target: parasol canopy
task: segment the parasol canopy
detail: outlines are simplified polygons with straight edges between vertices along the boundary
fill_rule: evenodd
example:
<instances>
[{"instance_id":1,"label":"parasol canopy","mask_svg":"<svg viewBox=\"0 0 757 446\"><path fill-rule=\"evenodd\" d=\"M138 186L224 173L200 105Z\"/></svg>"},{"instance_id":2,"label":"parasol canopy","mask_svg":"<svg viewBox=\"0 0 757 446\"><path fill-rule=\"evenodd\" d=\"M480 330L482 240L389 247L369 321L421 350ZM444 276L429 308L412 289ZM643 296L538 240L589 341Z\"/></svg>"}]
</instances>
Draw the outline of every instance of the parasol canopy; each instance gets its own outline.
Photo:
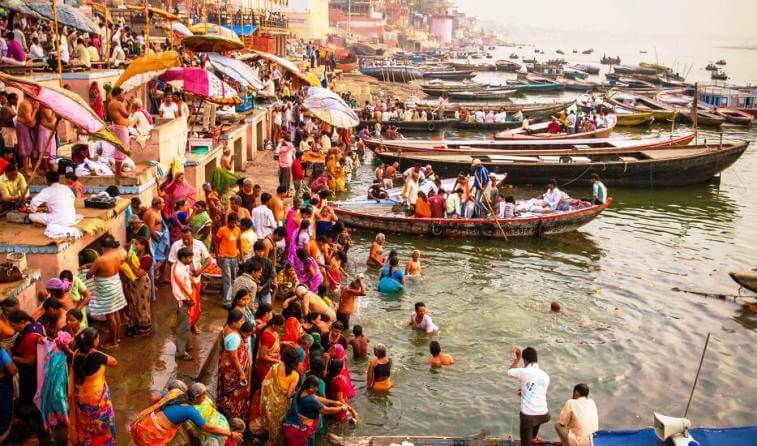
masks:
<instances>
[{"instance_id":1,"label":"parasol canopy","mask_svg":"<svg viewBox=\"0 0 757 446\"><path fill-rule=\"evenodd\" d=\"M175 33L183 37L193 36L191 35L195 34L188 28L183 24L180 22L174 22L172 23L171 24L171 30Z\"/></svg>"},{"instance_id":2,"label":"parasol canopy","mask_svg":"<svg viewBox=\"0 0 757 446\"><path fill-rule=\"evenodd\" d=\"M211 102L226 105L237 105L242 103L236 90L213 74L203 68L189 67L178 67L169 69L159 77L164 81L173 84L178 84L187 93L202 97Z\"/></svg>"},{"instance_id":3,"label":"parasol canopy","mask_svg":"<svg viewBox=\"0 0 757 446\"><path fill-rule=\"evenodd\" d=\"M41 16L28 7L26 3L20 0L4 0L0 2L0 8L16 12L36 18Z\"/></svg>"},{"instance_id":4,"label":"parasol canopy","mask_svg":"<svg viewBox=\"0 0 757 446\"><path fill-rule=\"evenodd\" d=\"M229 57L220 55L216 53L210 53L208 56L209 61L216 69L238 82L242 85L257 90L261 90L264 88L262 82L259 78L257 73L248 65L236 59Z\"/></svg>"},{"instance_id":5,"label":"parasol canopy","mask_svg":"<svg viewBox=\"0 0 757 446\"><path fill-rule=\"evenodd\" d=\"M319 86L320 82L318 78L310 73L304 73L292 62L288 60L270 53L252 49L250 54L241 56L239 60L245 60L256 57L260 57L270 61L276 63L309 85L314 86Z\"/></svg>"},{"instance_id":6,"label":"parasol canopy","mask_svg":"<svg viewBox=\"0 0 757 446\"><path fill-rule=\"evenodd\" d=\"M66 4L56 5L58 24L70 27L86 33L97 33L96 28L91 20L83 14L82 10ZM36 2L26 4L29 8L37 13L43 18L47 20L53 20L52 4L43 2Z\"/></svg>"},{"instance_id":7,"label":"parasol canopy","mask_svg":"<svg viewBox=\"0 0 757 446\"><path fill-rule=\"evenodd\" d=\"M319 87L309 87L308 94L303 103L304 106L320 119L338 128L350 128L358 126L360 121L358 116L346 102L341 97L330 90Z\"/></svg>"},{"instance_id":8,"label":"parasol canopy","mask_svg":"<svg viewBox=\"0 0 757 446\"><path fill-rule=\"evenodd\" d=\"M130 91L148 82L152 79L165 73L168 69L181 66L181 64L178 53L174 51L167 51L160 53L147 55L139 57L132 62L115 82L113 87L120 87L125 91Z\"/></svg>"},{"instance_id":9,"label":"parasol canopy","mask_svg":"<svg viewBox=\"0 0 757 446\"><path fill-rule=\"evenodd\" d=\"M178 21L180 17L163 9L151 7L147 8L151 15L158 16L166 20L171 21ZM145 8L142 6L132 5L128 5L125 7L129 10L134 11L144 12Z\"/></svg>"},{"instance_id":10,"label":"parasol canopy","mask_svg":"<svg viewBox=\"0 0 757 446\"><path fill-rule=\"evenodd\" d=\"M224 52L243 49L245 45L239 40L216 35L192 35L182 39L182 46L187 49L196 53L211 52Z\"/></svg>"},{"instance_id":11,"label":"parasol canopy","mask_svg":"<svg viewBox=\"0 0 757 446\"><path fill-rule=\"evenodd\" d=\"M33 81L16 77L0 72L0 80L8 87L15 88L45 105L62 118L70 122L83 132L91 136L108 142L127 155L131 155L131 151L108 129L106 125L81 97L71 91L51 86L45 86Z\"/></svg>"},{"instance_id":12,"label":"parasol canopy","mask_svg":"<svg viewBox=\"0 0 757 446\"><path fill-rule=\"evenodd\" d=\"M200 35L212 35L216 36L223 37L234 40L240 40L238 35L231 29L217 24L207 23L199 23L192 25L189 29L193 34Z\"/></svg>"}]
</instances>

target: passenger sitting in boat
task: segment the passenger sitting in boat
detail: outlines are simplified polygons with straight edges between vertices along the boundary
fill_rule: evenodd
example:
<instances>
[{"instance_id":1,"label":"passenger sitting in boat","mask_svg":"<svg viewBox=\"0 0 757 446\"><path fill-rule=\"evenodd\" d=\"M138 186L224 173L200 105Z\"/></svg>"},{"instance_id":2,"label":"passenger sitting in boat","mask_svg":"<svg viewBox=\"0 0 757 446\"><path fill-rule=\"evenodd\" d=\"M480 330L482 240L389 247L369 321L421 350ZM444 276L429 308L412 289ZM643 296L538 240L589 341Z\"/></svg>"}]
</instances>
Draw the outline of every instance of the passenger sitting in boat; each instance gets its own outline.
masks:
<instances>
[{"instance_id":1,"label":"passenger sitting in boat","mask_svg":"<svg viewBox=\"0 0 757 446\"><path fill-rule=\"evenodd\" d=\"M567 113L564 111L566 110L562 110L559 115L558 120L562 127L565 128L567 125Z\"/></svg>"},{"instance_id":2,"label":"passenger sitting in boat","mask_svg":"<svg viewBox=\"0 0 757 446\"><path fill-rule=\"evenodd\" d=\"M468 110L465 108L460 108L459 113L459 119L464 122L467 121L469 114Z\"/></svg>"},{"instance_id":3,"label":"passenger sitting in boat","mask_svg":"<svg viewBox=\"0 0 757 446\"><path fill-rule=\"evenodd\" d=\"M484 123L485 121L485 113L481 110L477 110L475 113L475 122L478 123Z\"/></svg>"},{"instance_id":4,"label":"passenger sitting in boat","mask_svg":"<svg viewBox=\"0 0 757 446\"><path fill-rule=\"evenodd\" d=\"M499 199L501 200L498 204L498 218L514 218L516 215L515 201L513 196L508 196L503 198L500 195Z\"/></svg>"},{"instance_id":5,"label":"passenger sitting in boat","mask_svg":"<svg viewBox=\"0 0 757 446\"><path fill-rule=\"evenodd\" d=\"M388 194L382 187L381 182L377 181L373 181L375 182L369 187L368 192L368 198L377 200L384 199L388 198Z\"/></svg>"},{"instance_id":6,"label":"passenger sitting in boat","mask_svg":"<svg viewBox=\"0 0 757 446\"><path fill-rule=\"evenodd\" d=\"M577 120L577 118L575 112L572 109L567 117L566 123L567 133L571 134L575 133L575 128Z\"/></svg>"},{"instance_id":7,"label":"passenger sitting in boat","mask_svg":"<svg viewBox=\"0 0 757 446\"><path fill-rule=\"evenodd\" d=\"M496 114L495 113L494 121L497 123L506 123L507 121L507 113L503 110Z\"/></svg>"},{"instance_id":8,"label":"passenger sitting in boat","mask_svg":"<svg viewBox=\"0 0 757 446\"><path fill-rule=\"evenodd\" d=\"M432 216L430 204L428 199L426 195L423 191L419 191L417 195L417 199L415 205L414 217L421 218L431 218Z\"/></svg>"},{"instance_id":9,"label":"passenger sitting in boat","mask_svg":"<svg viewBox=\"0 0 757 446\"><path fill-rule=\"evenodd\" d=\"M560 133L562 127L560 123L558 122L556 118L552 117L547 129L548 133L552 134L556 134Z\"/></svg>"},{"instance_id":10,"label":"passenger sitting in boat","mask_svg":"<svg viewBox=\"0 0 757 446\"><path fill-rule=\"evenodd\" d=\"M461 215L461 198L464 192L462 188L458 188L452 193L448 194L445 204L445 210L447 218L459 218Z\"/></svg>"},{"instance_id":11,"label":"passenger sitting in boat","mask_svg":"<svg viewBox=\"0 0 757 446\"><path fill-rule=\"evenodd\" d=\"M555 179L551 179L547 185L547 191L543 194L542 198L544 206L552 210L557 210L559 205L563 198L563 194L557 186L557 182Z\"/></svg>"},{"instance_id":12,"label":"passenger sitting in boat","mask_svg":"<svg viewBox=\"0 0 757 446\"><path fill-rule=\"evenodd\" d=\"M595 128L595 127L590 119L584 119L580 130L582 133L591 132L596 129Z\"/></svg>"},{"instance_id":13,"label":"passenger sitting in boat","mask_svg":"<svg viewBox=\"0 0 757 446\"><path fill-rule=\"evenodd\" d=\"M473 195L468 195L464 205L462 209L462 218L469 219L473 218L475 209L475 200Z\"/></svg>"},{"instance_id":14,"label":"passenger sitting in boat","mask_svg":"<svg viewBox=\"0 0 757 446\"><path fill-rule=\"evenodd\" d=\"M527 116L524 116L522 120L521 127L524 132L525 133L529 135L533 133L530 127L530 121Z\"/></svg>"},{"instance_id":15,"label":"passenger sitting in boat","mask_svg":"<svg viewBox=\"0 0 757 446\"><path fill-rule=\"evenodd\" d=\"M426 110L423 110L420 115L419 121L428 121L428 114Z\"/></svg>"},{"instance_id":16,"label":"passenger sitting in boat","mask_svg":"<svg viewBox=\"0 0 757 446\"><path fill-rule=\"evenodd\" d=\"M446 193L443 188L440 187L434 195L434 196L429 199L429 203L431 211L431 218L444 218L445 214L446 204Z\"/></svg>"},{"instance_id":17,"label":"passenger sitting in boat","mask_svg":"<svg viewBox=\"0 0 757 446\"><path fill-rule=\"evenodd\" d=\"M485 117L485 122L488 123L494 123L495 117L493 110L489 110Z\"/></svg>"},{"instance_id":18,"label":"passenger sitting in boat","mask_svg":"<svg viewBox=\"0 0 757 446\"><path fill-rule=\"evenodd\" d=\"M524 119L524 115L523 114L522 109L518 109L512 117L512 120L518 122L516 121L521 121Z\"/></svg>"}]
</instances>

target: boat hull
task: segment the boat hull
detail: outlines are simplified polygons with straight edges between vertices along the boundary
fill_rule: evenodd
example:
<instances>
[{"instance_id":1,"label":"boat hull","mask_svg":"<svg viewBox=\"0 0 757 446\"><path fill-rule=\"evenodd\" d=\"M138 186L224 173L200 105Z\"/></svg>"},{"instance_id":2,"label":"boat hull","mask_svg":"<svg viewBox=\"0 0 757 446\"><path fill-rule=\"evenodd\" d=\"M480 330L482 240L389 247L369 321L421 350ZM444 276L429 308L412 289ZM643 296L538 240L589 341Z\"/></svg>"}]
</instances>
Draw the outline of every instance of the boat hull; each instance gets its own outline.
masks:
<instances>
[{"instance_id":1,"label":"boat hull","mask_svg":"<svg viewBox=\"0 0 757 446\"><path fill-rule=\"evenodd\" d=\"M746 149L748 143L743 143L719 150L714 150L694 156L681 156L646 159L629 162L621 160L584 163L573 162L567 163L554 162L546 163L498 163L482 156L480 161L493 173L507 173L507 182L513 184L544 184L547 179L555 178L559 184L569 182L578 185L588 185L592 182L588 177L593 173L598 174L606 185L616 187L665 187L693 185L707 182L737 161ZM444 176L453 176L470 170L470 157L427 158L405 154L399 156L392 152L383 152L375 155L385 163L398 161L402 169L418 164L431 164L437 174ZM683 148L671 148L670 150L687 150ZM657 149L651 152L666 149Z\"/></svg>"},{"instance_id":2,"label":"boat hull","mask_svg":"<svg viewBox=\"0 0 757 446\"><path fill-rule=\"evenodd\" d=\"M748 289L754 292L757 292L757 270L749 270L751 271L733 272L729 273L729 274L733 280L743 287Z\"/></svg>"},{"instance_id":3,"label":"boat hull","mask_svg":"<svg viewBox=\"0 0 757 446\"><path fill-rule=\"evenodd\" d=\"M467 130L495 131L500 130L509 129L518 127L522 125L522 121L512 121L489 123L465 122L457 121L454 126L456 129Z\"/></svg>"},{"instance_id":4,"label":"boat hull","mask_svg":"<svg viewBox=\"0 0 757 446\"><path fill-rule=\"evenodd\" d=\"M383 126L387 126L391 125L397 127L399 131L414 132L432 132L452 127L458 123L458 121L454 119L445 119L443 120L419 121L384 121L378 122ZM360 120L360 126L367 126L372 129L378 121L372 120Z\"/></svg>"},{"instance_id":5,"label":"boat hull","mask_svg":"<svg viewBox=\"0 0 757 446\"><path fill-rule=\"evenodd\" d=\"M611 197L607 203L573 211L526 218L506 219L443 219L388 216L384 215L375 215L357 212L355 208L347 209L335 206L334 210L342 222L349 226L367 230L424 235L441 238L478 237L487 238L504 238L503 231L508 237L531 237L563 233L573 231L590 222L612 203Z\"/></svg>"},{"instance_id":6,"label":"boat hull","mask_svg":"<svg viewBox=\"0 0 757 446\"><path fill-rule=\"evenodd\" d=\"M727 122L739 125L751 125L753 121L754 117L748 113L738 110L736 110L722 107L715 110L715 114L716 113L724 118Z\"/></svg>"},{"instance_id":7,"label":"boat hull","mask_svg":"<svg viewBox=\"0 0 757 446\"><path fill-rule=\"evenodd\" d=\"M617 117L618 120L617 123L618 126L638 126L650 123L654 120L654 115L651 113L632 113L630 114L618 114Z\"/></svg>"}]
</instances>

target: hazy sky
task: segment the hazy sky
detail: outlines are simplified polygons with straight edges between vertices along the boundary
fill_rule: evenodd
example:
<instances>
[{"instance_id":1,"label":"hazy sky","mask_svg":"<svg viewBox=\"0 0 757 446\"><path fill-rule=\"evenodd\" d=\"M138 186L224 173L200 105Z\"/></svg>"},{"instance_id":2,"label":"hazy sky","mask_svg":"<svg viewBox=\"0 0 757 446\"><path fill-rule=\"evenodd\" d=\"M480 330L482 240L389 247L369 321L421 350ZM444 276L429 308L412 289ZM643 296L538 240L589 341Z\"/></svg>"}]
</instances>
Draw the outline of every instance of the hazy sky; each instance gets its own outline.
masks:
<instances>
[{"instance_id":1,"label":"hazy sky","mask_svg":"<svg viewBox=\"0 0 757 446\"><path fill-rule=\"evenodd\" d=\"M463 12L487 20L494 20L503 24L521 23L537 27L565 30L616 31L621 33L695 35L708 35L747 40L757 44L757 28L754 24L757 19L757 0L576 0L572 1L558 0L539 0L533 1L511 0L453 0Z\"/></svg>"}]
</instances>

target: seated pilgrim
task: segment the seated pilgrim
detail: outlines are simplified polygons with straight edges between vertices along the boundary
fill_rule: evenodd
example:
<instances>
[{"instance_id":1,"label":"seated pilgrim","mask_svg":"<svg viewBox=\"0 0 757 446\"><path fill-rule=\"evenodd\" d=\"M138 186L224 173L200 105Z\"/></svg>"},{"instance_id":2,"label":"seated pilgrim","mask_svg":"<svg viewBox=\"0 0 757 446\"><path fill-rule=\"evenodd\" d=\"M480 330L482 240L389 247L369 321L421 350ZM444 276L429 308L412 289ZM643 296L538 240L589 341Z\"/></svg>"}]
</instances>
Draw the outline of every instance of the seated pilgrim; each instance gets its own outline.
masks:
<instances>
[{"instance_id":1,"label":"seated pilgrim","mask_svg":"<svg viewBox=\"0 0 757 446\"><path fill-rule=\"evenodd\" d=\"M58 172L51 171L46 173L46 178L47 186L31 199L29 221L46 226L57 225L64 227L73 227L77 222L77 216L75 210L75 198L74 194L69 187L59 182L60 178ZM41 205L45 205L46 212L40 212Z\"/></svg>"},{"instance_id":2,"label":"seated pilgrim","mask_svg":"<svg viewBox=\"0 0 757 446\"><path fill-rule=\"evenodd\" d=\"M72 159L77 165L75 172L77 176L110 176L114 175L116 164L115 154L117 150L115 146L108 142L103 140L89 141L84 136L80 136L79 141L72 149ZM123 172L133 172L135 168L135 162L128 156L123 160L122 169Z\"/></svg>"}]
</instances>

